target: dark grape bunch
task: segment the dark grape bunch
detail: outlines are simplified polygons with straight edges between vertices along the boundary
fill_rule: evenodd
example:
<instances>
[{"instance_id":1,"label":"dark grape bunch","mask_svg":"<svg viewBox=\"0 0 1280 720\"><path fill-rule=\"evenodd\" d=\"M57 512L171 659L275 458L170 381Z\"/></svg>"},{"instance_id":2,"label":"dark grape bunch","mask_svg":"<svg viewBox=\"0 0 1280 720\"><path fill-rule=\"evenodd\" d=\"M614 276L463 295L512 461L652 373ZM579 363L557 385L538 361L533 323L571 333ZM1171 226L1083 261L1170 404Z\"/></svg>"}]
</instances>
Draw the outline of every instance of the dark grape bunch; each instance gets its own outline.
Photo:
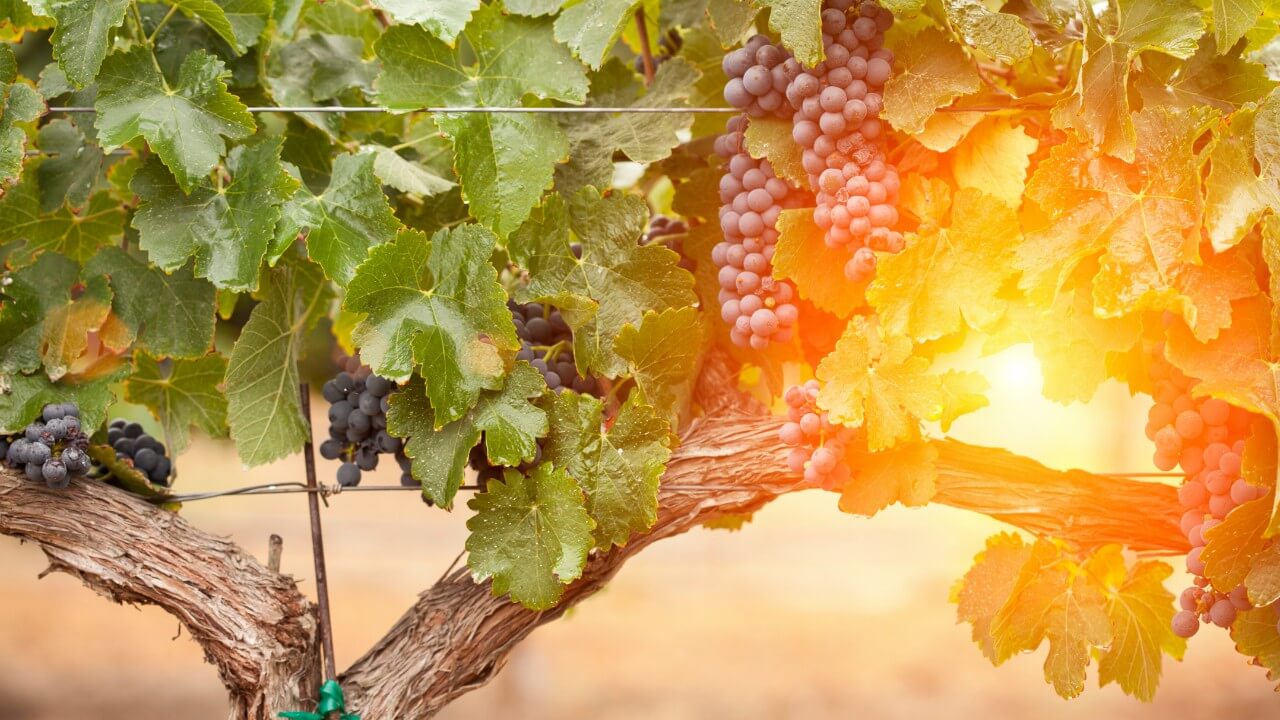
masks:
<instances>
[{"instance_id":1,"label":"dark grape bunch","mask_svg":"<svg viewBox=\"0 0 1280 720\"><path fill-rule=\"evenodd\" d=\"M659 243L664 245L681 256L678 266L692 273L695 271L695 263L692 257L688 256L684 251L683 243L689 228L683 220L679 220L660 215L655 215L650 220L648 229L640 242L645 245Z\"/></svg>"},{"instance_id":2,"label":"dark grape bunch","mask_svg":"<svg viewBox=\"0 0 1280 720\"><path fill-rule=\"evenodd\" d=\"M509 300L508 305L521 346L515 358L530 362L543 376L549 389L560 392L569 387L579 393L596 395L599 391L599 383L593 376L579 376L575 363L572 332L559 309L537 303L520 304Z\"/></svg>"},{"instance_id":3,"label":"dark grape bunch","mask_svg":"<svg viewBox=\"0 0 1280 720\"><path fill-rule=\"evenodd\" d=\"M389 434L386 429L386 414L390 397L396 389L395 382L374 374L360 363L358 355L343 360L344 368L322 386L322 394L329 403L329 438L320 444L319 453L324 459L342 461L336 475L339 484L345 488L359 485L363 472L376 470L381 453L394 455L401 471L401 484L408 487L419 485L411 474L411 461L404 453L403 441Z\"/></svg>"},{"instance_id":4,"label":"dark grape bunch","mask_svg":"<svg viewBox=\"0 0 1280 720\"><path fill-rule=\"evenodd\" d=\"M727 173L721 177L719 218L724 239L712 249L712 259L718 269L722 320L731 327L730 338L737 346L764 349L772 342L789 342L798 316L795 287L788 281L774 278L772 262L778 235L775 225L782 209L804 206L804 199L783 180L777 177L768 161L754 159L745 151L743 135L748 120L742 115L729 120L726 133L717 138L714 149L726 162Z\"/></svg>"},{"instance_id":5,"label":"dark grape bunch","mask_svg":"<svg viewBox=\"0 0 1280 720\"><path fill-rule=\"evenodd\" d=\"M722 68L728 79L724 89L724 98L730 105L743 111L750 117L766 117L772 115L785 119L790 118L793 110L787 103L787 89L790 83L801 71L801 66L786 50L771 43L765 35L755 35L746 42L743 47L726 54L722 62Z\"/></svg>"},{"instance_id":6,"label":"dark grape bunch","mask_svg":"<svg viewBox=\"0 0 1280 720\"><path fill-rule=\"evenodd\" d=\"M1241 477L1242 456L1253 418L1249 413L1216 398L1194 398L1191 391L1196 382L1165 361L1158 346L1154 351L1150 367L1155 402L1149 411L1146 433L1156 446L1154 463L1162 472L1179 468L1187 475L1177 494L1184 511L1180 525L1192 547L1186 558L1187 569L1195 578L1195 583L1181 594L1179 611L1172 620L1173 631L1180 637L1192 637L1204 622L1226 628L1232 626L1239 612L1252 608L1244 585L1231 588L1214 588L1205 574L1205 565L1201 555L1206 544L1205 534L1220 523L1236 506L1266 495L1266 488L1251 485Z\"/></svg>"},{"instance_id":7,"label":"dark grape bunch","mask_svg":"<svg viewBox=\"0 0 1280 720\"><path fill-rule=\"evenodd\" d=\"M787 456L788 467L794 472L803 472L805 481L829 490L839 489L851 478L851 469L844 459L846 450L857 435L857 430L832 423L827 414L817 407L816 402L820 387L816 380L809 380L804 385L790 387L783 396L788 408L788 421L779 429L779 436L783 443L793 448Z\"/></svg>"},{"instance_id":8,"label":"dark grape bunch","mask_svg":"<svg viewBox=\"0 0 1280 720\"><path fill-rule=\"evenodd\" d=\"M655 70L678 53L683 45L683 39L680 33L675 27L658 39L659 53L652 56L653 66ZM634 62L634 69L636 73L644 74L644 64L643 57L638 55Z\"/></svg>"},{"instance_id":9,"label":"dark grape bunch","mask_svg":"<svg viewBox=\"0 0 1280 720\"><path fill-rule=\"evenodd\" d=\"M876 251L898 253L905 247L902 235L893 229L899 221L897 205L900 185L897 169L885 159L884 128L879 116L883 106L883 87L892 75L893 52L883 47L884 32L893 25L893 14L872 1L826 0L821 14L825 61L794 75L784 91L793 115L793 140L803 148L802 163L817 198L813 221L824 230L826 243L833 248L846 248L853 254L843 269L848 280L865 283L873 277L876 265Z\"/></svg>"},{"instance_id":10,"label":"dark grape bunch","mask_svg":"<svg viewBox=\"0 0 1280 720\"><path fill-rule=\"evenodd\" d=\"M45 404L40 418L27 425L19 436L6 445L5 458L10 467L23 468L28 479L45 482L48 487L55 489L66 489L73 477L87 475L91 462L87 452L89 440L81 426L78 407L75 403Z\"/></svg>"},{"instance_id":11,"label":"dark grape bunch","mask_svg":"<svg viewBox=\"0 0 1280 720\"><path fill-rule=\"evenodd\" d=\"M107 434L108 442L115 451L117 458L130 460L135 468L144 474L152 484L167 487L172 483L172 462L163 443L145 432L140 424L122 419L115 419L109 424Z\"/></svg>"}]
</instances>

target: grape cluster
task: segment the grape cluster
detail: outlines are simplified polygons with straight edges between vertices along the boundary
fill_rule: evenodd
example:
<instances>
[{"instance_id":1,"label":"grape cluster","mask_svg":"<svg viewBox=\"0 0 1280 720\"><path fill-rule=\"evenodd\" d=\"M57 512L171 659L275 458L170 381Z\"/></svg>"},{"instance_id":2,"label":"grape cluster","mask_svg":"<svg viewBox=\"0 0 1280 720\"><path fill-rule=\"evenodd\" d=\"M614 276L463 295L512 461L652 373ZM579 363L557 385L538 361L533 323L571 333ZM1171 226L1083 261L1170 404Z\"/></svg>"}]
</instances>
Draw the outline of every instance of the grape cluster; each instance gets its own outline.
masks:
<instances>
[{"instance_id":1,"label":"grape cluster","mask_svg":"<svg viewBox=\"0 0 1280 720\"><path fill-rule=\"evenodd\" d=\"M574 359L572 334L559 309L537 303L520 304L513 301L507 301L521 346L516 359L530 362L543 376L549 389L560 392L569 387L582 394L598 394L600 385L593 376L579 376Z\"/></svg>"},{"instance_id":2,"label":"grape cluster","mask_svg":"<svg viewBox=\"0 0 1280 720\"><path fill-rule=\"evenodd\" d=\"M23 467L29 480L45 482L48 487L55 489L66 489L73 477L87 475L91 462L87 452L89 441L80 424L78 405L74 403L44 405L40 418L26 426L20 436L7 445L4 458L12 468Z\"/></svg>"},{"instance_id":3,"label":"grape cluster","mask_svg":"<svg viewBox=\"0 0 1280 720\"><path fill-rule=\"evenodd\" d=\"M167 487L171 484L172 462L163 443L145 432L144 428L138 423L119 418L112 421L108 427L107 436L108 442L115 451L116 457L120 459L128 459L136 469L143 473L152 484Z\"/></svg>"},{"instance_id":4,"label":"grape cluster","mask_svg":"<svg viewBox=\"0 0 1280 720\"><path fill-rule=\"evenodd\" d=\"M810 380L803 385L790 387L783 396L788 408L788 421L780 428L779 436L783 443L793 448L787 456L788 467L794 472L803 472L805 481L828 490L834 490L844 485L851 476L851 469L844 459L846 450L857 435L856 430L832 423L825 412L818 409L816 402L820 387L816 380Z\"/></svg>"},{"instance_id":5,"label":"grape cluster","mask_svg":"<svg viewBox=\"0 0 1280 720\"><path fill-rule=\"evenodd\" d=\"M656 215L651 218L648 229L641 241L644 245L659 243L664 245L681 256L678 266L692 273L695 271L695 261L685 253L683 244L688 228L687 224L682 220L678 220L661 215Z\"/></svg>"},{"instance_id":6,"label":"grape cluster","mask_svg":"<svg viewBox=\"0 0 1280 720\"><path fill-rule=\"evenodd\" d=\"M1145 434L1155 443L1154 464L1164 472L1179 468L1187 475L1177 493L1183 512L1181 527L1192 547L1186 558L1187 570L1196 577L1195 585L1185 590L1180 597L1181 609L1172 620L1173 630L1179 637L1192 637L1203 622L1229 628L1239 612L1251 608L1244 585L1227 589L1211 588L1201 555L1206 544L1205 533L1217 525L1237 506L1262 496L1268 490L1250 484L1241 477L1242 457L1252 418L1250 414L1219 399L1192 397L1191 390L1196 381L1165 362L1157 347L1150 367L1155 402L1149 411Z\"/></svg>"},{"instance_id":7,"label":"grape cluster","mask_svg":"<svg viewBox=\"0 0 1280 720\"><path fill-rule=\"evenodd\" d=\"M683 39L677 28L673 28L660 37L658 42L659 48L659 53L652 56L653 66L655 70L678 53L683 45ZM643 58L638 55L634 61L634 69L636 73L644 74L644 65Z\"/></svg>"},{"instance_id":8,"label":"grape cluster","mask_svg":"<svg viewBox=\"0 0 1280 720\"><path fill-rule=\"evenodd\" d=\"M852 253L843 270L847 278L855 282L869 282L876 268L876 251L896 253L905 247L902 235L893 229L900 217L897 209L900 181L896 168L886 160L883 144L885 130L879 116L883 106L883 87L892 74L893 52L883 47L884 33L893 23L893 14L872 1L827 0L821 13L825 61L796 74L786 87L785 94L793 113L793 140L803 148L802 163L817 198L813 221L823 230L828 247L849 249Z\"/></svg>"},{"instance_id":9,"label":"grape cluster","mask_svg":"<svg viewBox=\"0 0 1280 720\"><path fill-rule=\"evenodd\" d=\"M402 440L389 434L386 429L386 414L390 397L396 389L395 382L374 374L360 363L358 355L344 360L344 368L322 386L322 395L329 403L329 438L321 443L318 451L324 459L342 461L337 473L337 480L342 487L353 487L359 485L363 471L373 471L377 467L380 454L394 454L401 471L401 485L416 486L417 482L410 473L411 461L405 454Z\"/></svg>"},{"instance_id":10,"label":"grape cluster","mask_svg":"<svg viewBox=\"0 0 1280 720\"><path fill-rule=\"evenodd\" d=\"M722 61L722 68L728 79L724 89L724 98L729 105L742 111L751 117L764 117L772 115L785 119L790 116L792 110L787 104L787 89L790 82L800 71L800 65L782 48L771 43L765 35L755 35L746 42L743 47L726 54Z\"/></svg>"},{"instance_id":11,"label":"grape cluster","mask_svg":"<svg viewBox=\"0 0 1280 720\"><path fill-rule=\"evenodd\" d=\"M775 225L782 210L799 205L803 199L784 181L775 175L769 161L752 158L745 150L743 136L747 119L738 115L729 121L726 134L717 138L715 148L718 155L726 160L727 173L721 177L719 218L724 239L712 249L712 259L717 267L722 320L731 327L730 338L738 346L764 350L771 341L789 342L798 316L795 288L790 282L773 277L772 261L778 237Z\"/></svg>"}]
</instances>

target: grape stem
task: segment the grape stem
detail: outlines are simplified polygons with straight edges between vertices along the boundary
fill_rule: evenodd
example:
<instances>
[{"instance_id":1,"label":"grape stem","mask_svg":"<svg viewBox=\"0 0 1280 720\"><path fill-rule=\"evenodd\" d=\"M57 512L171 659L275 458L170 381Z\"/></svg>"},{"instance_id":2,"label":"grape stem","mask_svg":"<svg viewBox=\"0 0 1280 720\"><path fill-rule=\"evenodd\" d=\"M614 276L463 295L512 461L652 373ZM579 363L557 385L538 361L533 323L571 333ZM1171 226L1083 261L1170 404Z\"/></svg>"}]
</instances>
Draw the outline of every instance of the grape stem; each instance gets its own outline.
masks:
<instances>
[{"instance_id":1,"label":"grape stem","mask_svg":"<svg viewBox=\"0 0 1280 720\"><path fill-rule=\"evenodd\" d=\"M642 62L646 86L652 83L655 73L655 67L650 45L643 2L635 10L635 18L640 46Z\"/></svg>"}]
</instances>

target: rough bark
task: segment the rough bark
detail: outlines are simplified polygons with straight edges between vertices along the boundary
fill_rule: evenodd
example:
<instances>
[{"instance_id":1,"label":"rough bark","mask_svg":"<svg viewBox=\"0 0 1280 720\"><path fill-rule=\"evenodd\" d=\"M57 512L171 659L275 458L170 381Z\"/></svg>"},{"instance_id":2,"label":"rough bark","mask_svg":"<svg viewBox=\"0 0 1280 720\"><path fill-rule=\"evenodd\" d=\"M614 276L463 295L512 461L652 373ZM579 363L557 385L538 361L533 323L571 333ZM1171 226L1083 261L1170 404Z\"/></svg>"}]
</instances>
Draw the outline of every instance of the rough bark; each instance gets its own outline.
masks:
<instances>
[{"instance_id":1,"label":"rough bark","mask_svg":"<svg viewBox=\"0 0 1280 720\"><path fill-rule=\"evenodd\" d=\"M231 541L197 530L181 517L100 482L76 480L68 490L52 491L7 469L0 469L0 533L38 544L50 562L49 570L70 573L96 592L117 602L156 605L175 615L204 650L208 661L216 666L230 696L230 717L234 720L269 720L278 710L301 708L304 698L314 698L320 680L314 607L297 589L291 578L269 571Z\"/></svg>"}]
</instances>

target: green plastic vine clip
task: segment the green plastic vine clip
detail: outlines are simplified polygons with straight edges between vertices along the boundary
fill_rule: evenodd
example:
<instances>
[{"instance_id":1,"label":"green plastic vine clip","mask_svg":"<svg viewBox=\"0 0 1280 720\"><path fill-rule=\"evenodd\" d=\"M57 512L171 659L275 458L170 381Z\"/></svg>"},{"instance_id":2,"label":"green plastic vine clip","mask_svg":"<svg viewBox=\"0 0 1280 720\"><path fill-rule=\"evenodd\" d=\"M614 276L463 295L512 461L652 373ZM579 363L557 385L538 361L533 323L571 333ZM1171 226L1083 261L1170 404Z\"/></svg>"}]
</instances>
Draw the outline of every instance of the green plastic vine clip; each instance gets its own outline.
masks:
<instances>
[{"instance_id":1,"label":"green plastic vine clip","mask_svg":"<svg viewBox=\"0 0 1280 720\"><path fill-rule=\"evenodd\" d=\"M337 681L332 679L325 682L321 687L319 693L319 700L316 712L296 711L279 712L278 717L288 720L327 720L332 713L336 712L341 713L340 720L361 720L358 715L345 713L345 700L343 692Z\"/></svg>"}]
</instances>

